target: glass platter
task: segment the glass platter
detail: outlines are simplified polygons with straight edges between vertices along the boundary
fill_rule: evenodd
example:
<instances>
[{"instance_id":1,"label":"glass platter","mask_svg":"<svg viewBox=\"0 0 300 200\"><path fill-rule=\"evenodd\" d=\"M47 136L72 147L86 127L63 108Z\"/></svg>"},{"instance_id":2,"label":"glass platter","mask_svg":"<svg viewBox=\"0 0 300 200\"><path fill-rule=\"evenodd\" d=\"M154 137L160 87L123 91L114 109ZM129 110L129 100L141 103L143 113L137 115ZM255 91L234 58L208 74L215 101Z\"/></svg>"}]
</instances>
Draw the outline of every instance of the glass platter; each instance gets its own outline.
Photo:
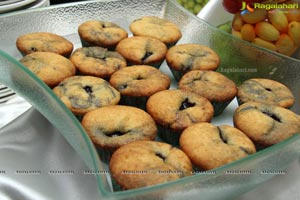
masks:
<instances>
[{"instance_id":1,"label":"glass platter","mask_svg":"<svg viewBox=\"0 0 300 200\"><path fill-rule=\"evenodd\" d=\"M270 78L286 84L292 91L296 98L296 103L291 109L298 114L300 113L300 75L298 71L300 67L299 54L295 54L295 58L291 58L253 46L217 29L213 26L191 14L173 0L148 0L144 1L132 0L115 0L111 1L99 1L68 4L0 15L0 82L6 85L28 101L56 127L93 172L107 172L107 164L100 160L96 150L77 119L58 99L47 86L26 68L16 61L22 57L15 46L16 39L20 34L39 31L47 31L61 35L73 42L75 49L81 46L77 31L79 24L89 19L98 19L116 22L121 26L129 31L128 26L130 22L139 17L146 15L155 15L169 19L177 24L181 29L184 37L177 43L197 43L211 47L220 55L221 63L218 71L235 81L237 85L247 79L254 77ZM278 144L268 148L248 157L203 174L199 174L176 181L145 188L125 191L115 190L109 173L95 173L99 190L99 199L197 199L201 198L206 200L213 199L231 199L274 177L277 173L263 173L268 172L284 171L291 163L299 158L300 152L300 134L295 134L294 136ZM160 67L164 72L169 73L165 63Z\"/></svg>"}]
</instances>

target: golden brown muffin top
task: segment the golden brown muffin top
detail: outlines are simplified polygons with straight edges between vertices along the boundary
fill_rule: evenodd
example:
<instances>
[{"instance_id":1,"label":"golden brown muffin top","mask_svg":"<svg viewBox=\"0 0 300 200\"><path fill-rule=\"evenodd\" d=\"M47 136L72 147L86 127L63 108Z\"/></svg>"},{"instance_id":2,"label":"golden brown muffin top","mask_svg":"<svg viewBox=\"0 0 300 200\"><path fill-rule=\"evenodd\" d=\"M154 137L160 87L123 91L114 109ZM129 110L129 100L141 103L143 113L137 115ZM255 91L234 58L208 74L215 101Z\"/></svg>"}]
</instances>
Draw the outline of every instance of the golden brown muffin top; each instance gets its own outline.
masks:
<instances>
[{"instance_id":1,"label":"golden brown muffin top","mask_svg":"<svg viewBox=\"0 0 300 200\"><path fill-rule=\"evenodd\" d=\"M123 39L127 38L128 36L128 32L118 25L112 22L109 22L97 20L89 20L79 25L78 29L78 33L79 33L81 39L88 43L91 46L98 46L110 48L115 46Z\"/></svg>"},{"instance_id":2,"label":"golden brown muffin top","mask_svg":"<svg viewBox=\"0 0 300 200\"><path fill-rule=\"evenodd\" d=\"M215 126L215 125L208 123L198 123L191 126L184 130L180 137L180 146L183 150L188 156L194 164L202 169L207 170L213 169L219 167L247 156L256 152L256 149L253 143L244 133L237 129L233 127L226 125Z\"/></svg>"},{"instance_id":3,"label":"golden brown muffin top","mask_svg":"<svg viewBox=\"0 0 300 200\"><path fill-rule=\"evenodd\" d=\"M169 20L162 18L154 16L145 16L140 18L133 21L130 25L130 29L132 33L136 36L147 36L155 38L160 40L166 44L171 44L176 42L181 38L182 34L178 26L174 23Z\"/></svg>"},{"instance_id":4,"label":"golden brown muffin top","mask_svg":"<svg viewBox=\"0 0 300 200\"><path fill-rule=\"evenodd\" d=\"M132 65L134 66L127 67L117 71L111 76L110 80L110 84L119 91L122 95L129 96L136 96L134 97L143 96L150 96L155 93L169 88L170 84L170 78L166 75L156 68L150 66L144 65Z\"/></svg>"},{"instance_id":5,"label":"golden brown muffin top","mask_svg":"<svg viewBox=\"0 0 300 200\"><path fill-rule=\"evenodd\" d=\"M108 78L116 71L127 66L127 64L125 58L121 56L118 52L112 51L110 51L104 48L100 47L82 47L84 48L79 48L75 50L73 54L71 55L70 59L81 74L95 76L102 78Z\"/></svg>"},{"instance_id":6,"label":"golden brown muffin top","mask_svg":"<svg viewBox=\"0 0 300 200\"><path fill-rule=\"evenodd\" d=\"M299 133L300 129L300 117L292 111L282 107L273 105L255 102L247 102L238 107L234 114L234 123L235 127L239 129L245 133L250 138L255 142L264 146L269 146L275 144L284 140L290 137L296 133Z\"/></svg>"},{"instance_id":7,"label":"golden brown muffin top","mask_svg":"<svg viewBox=\"0 0 300 200\"><path fill-rule=\"evenodd\" d=\"M168 64L168 66L174 70L178 71L185 72L193 70L215 70L219 67L220 60L219 56L210 48L209 47L197 44L180 44L174 46L169 49L166 56L166 60Z\"/></svg>"},{"instance_id":8,"label":"golden brown muffin top","mask_svg":"<svg viewBox=\"0 0 300 200\"><path fill-rule=\"evenodd\" d=\"M189 159L184 152L166 143L153 141L138 141L123 146L116 150L112 156L110 163L110 169L112 176L123 189L131 189L150 186L174 180L191 175L192 169L192 165Z\"/></svg>"},{"instance_id":9,"label":"golden brown muffin top","mask_svg":"<svg viewBox=\"0 0 300 200\"><path fill-rule=\"evenodd\" d=\"M51 52L35 52L28 54L21 59L20 62L34 73L51 88L56 86L62 81L66 78L71 77L69 76L74 76L76 72L76 70L72 62L68 59L61 55Z\"/></svg>"},{"instance_id":10,"label":"golden brown muffin top","mask_svg":"<svg viewBox=\"0 0 300 200\"><path fill-rule=\"evenodd\" d=\"M286 86L281 83L280 82L268 79L257 78L253 78L245 81L238 87L238 91L237 95L241 103L252 101L271 104L280 106L285 108L289 108L290 107L294 104L295 100L293 93Z\"/></svg>"},{"instance_id":11,"label":"golden brown muffin top","mask_svg":"<svg viewBox=\"0 0 300 200\"><path fill-rule=\"evenodd\" d=\"M164 60L165 56L167 52L167 48L165 44L159 40L154 38L143 36L133 36L135 37L131 37L121 40L123 41L120 41L116 48L116 51L120 53L126 60L133 64L138 65L144 64L147 65L158 62Z\"/></svg>"},{"instance_id":12,"label":"golden brown muffin top","mask_svg":"<svg viewBox=\"0 0 300 200\"><path fill-rule=\"evenodd\" d=\"M214 110L212 104L205 98L195 93L187 91L181 90L176 90L166 90L156 93L149 98L146 105L148 113L152 116L157 123L165 127L171 128L171 129L176 131L180 131L189 126L195 123L200 122L209 122L212 118L214 114Z\"/></svg>"},{"instance_id":13,"label":"golden brown muffin top","mask_svg":"<svg viewBox=\"0 0 300 200\"><path fill-rule=\"evenodd\" d=\"M59 54L63 56L67 57L72 53L73 49L73 45L70 41L59 35L53 33L47 32L32 32L34 33L29 33L22 35L17 38L16 45L20 52L25 55L34 52L51 52Z\"/></svg>"},{"instance_id":14,"label":"golden brown muffin top","mask_svg":"<svg viewBox=\"0 0 300 200\"><path fill-rule=\"evenodd\" d=\"M120 93L111 86L108 82L103 79L95 77L89 76L73 76L66 79L53 89L53 91L72 112L76 115L83 115L89 111L98 108L110 105L114 105L118 103L120 99Z\"/></svg>"},{"instance_id":15,"label":"golden brown muffin top","mask_svg":"<svg viewBox=\"0 0 300 200\"><path fill-rule=\"evenodd\" d=\"M113 151L123 145L134 141L143 140L154 140L156 136L157 130L156 124L149 114L144 111L136 107L117 105L100 108L93 110L84 115L82 120L82 124L84 128L95 145L104 149Z\"/></svg>"},{"instance_id":16,"label":"golden brown muffin top","mask_svg":"<svg viewBox=\"0 0 300 200\"><path fill-rule=\"evenodd\" d=\"M179 82L179 88L182 89L194 92L202 96L207 98L208 100L218 102L223 102L230 101L235 97L237 92L237 88L234 82L225 76L220 73L213 71L198 70L194 70L187 73L183 76Z\"/></svg>"}]
</instances>

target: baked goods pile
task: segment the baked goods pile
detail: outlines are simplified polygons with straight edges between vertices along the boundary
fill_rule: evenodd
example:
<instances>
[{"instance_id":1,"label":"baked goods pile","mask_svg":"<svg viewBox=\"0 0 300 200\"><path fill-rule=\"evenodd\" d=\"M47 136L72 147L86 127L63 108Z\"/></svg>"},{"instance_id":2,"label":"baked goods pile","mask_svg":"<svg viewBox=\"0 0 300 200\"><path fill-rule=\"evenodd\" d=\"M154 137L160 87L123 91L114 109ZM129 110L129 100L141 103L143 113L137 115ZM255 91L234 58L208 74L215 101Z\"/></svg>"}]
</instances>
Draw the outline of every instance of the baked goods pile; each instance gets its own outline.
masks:
<instances>
[{"instance_id":1,"label":"baked goods pile","mask_svg":"<svg viewBox=\"0 0 300 200\"><path fill-rule=\"evenodd\" d=\"M99 152L100 159L109 164L111 175L123 190L149 186L174 180L193 175L195 171L211 170L245 157L256 152L256 145L267 147L282 141L300 131L300 116L287 109L294 104L294 96L288 88L277 81L259 78L245 81L242 85L238 86L226 76L216 71L220 63L220 58L214 50L200 44L176 44L182 36L180 29L172 22L162 18L146 16L135 20L130 24L129 28L133 36L129 36L125 29L111 22L97 21L98 20L83 22L78 29L78 34L82 42L82 47L74 50L72 43L61 36L51 33L30 33L20 36L17 40L17 47L24 56L20 61L48 85L67 107L76 115ZM221 114L235 97L240 105L236 110L233 117L234 127L226 125L217 126L211 123L214 117ZM160 70L160 64L165 61L171 72L170 76ZM170 88L172 79L175 81L175 88Z\"/></svg>"}]
</instances>

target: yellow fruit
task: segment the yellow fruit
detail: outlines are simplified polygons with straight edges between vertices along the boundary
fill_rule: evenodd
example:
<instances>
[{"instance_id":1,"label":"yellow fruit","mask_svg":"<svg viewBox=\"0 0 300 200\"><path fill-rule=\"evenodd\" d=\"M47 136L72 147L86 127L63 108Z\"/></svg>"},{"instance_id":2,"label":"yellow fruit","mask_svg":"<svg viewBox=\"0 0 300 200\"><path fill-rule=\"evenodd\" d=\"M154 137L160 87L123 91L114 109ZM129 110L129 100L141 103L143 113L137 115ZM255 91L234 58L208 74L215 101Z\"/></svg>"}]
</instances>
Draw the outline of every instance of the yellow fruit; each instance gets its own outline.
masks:
<instances>
[{"instance_id":1,"label":"yellow fruit","mask_svg":"<svg viewBox=\"0 0 300 200\"><path fill-rule=\"evenodd\" d=\"M275 51L277 50L277 47L272 42L266 41L260 38L255 38L252 42L252 43L262 47L270 50Z\"/></svg>"},{"instance_id":2,"label":"yellow fruit","mask_svg":"<svg viewBox=\"0 0 300 200\"><path fill-rule=\"evenodd\" d=\"M233 29L232 30L232 35L241 39L242 39L242 36L240 32Z\"/></svg>"},{"instance_id":3,"label":"yellow fruit","mask_svg":"<svg viewBox=\"0 0 300 200\"><path fill-rule=\"evenodd\" d=\"M236 31L240 31L244 23L242 18L240 14L239 13L235 15L232 23L232 29L233 27Z\"/></svg>"},{"instance_id":4,"label":"yellow fruit","mask_svg":"<svg viewBox=\"0 0 300 200\"><path fill-rule=\"evenodd\" d=\"M250 24L254 24L259 22L263 20L267 17L267 11L263 9L258 9L253 12L248 12L242 15L241 16L244 21L245 22Z\"/></svg>"},{"instance_id":5,"label":"yellow fruit","mask_svg":"<svg viewBox=\"0 0 300 200\"><path fill-rule=\"evenodd\" d=\"M256 34L254 28L254 26L250 24L246 24L244 25L243 25L241 29L241 33L242 39L250 42L255 38Z\"/></svg>"},{"instance_id":6,"label":"yellow fruit","mask_svg":"<svg viewBox=\"0 0 300 200\"><path fill-rule=\"evenodd\" d=\"M300 22L293 21L289 23L288 28L288 34L293 40L297 46L300 46Z\"/></svg>"},{"instance_id":7,"label":"yellow fruit","mask_svg":"<svg viewBox=\"0 0 300 200\"><path fill-rule=\"evenodd\" d=\"M286 10L285 14L289 22L293 21L297 21L300 22L300 9L290 9Z\"/></svg>"},{"instance_id":8,"label":"yellow fruit","mask_svg":"<svg viewBox=\"0 0 300 200\"><path fill-rule=\"evenodd\" d=\"M280 36L280 32L271 24L267 22L260 22L255 25L255 29L256 35L257 35L262 39L268 41L274 41L278 40L279 36Z\"/></svg>"},{"instance_id":9,"label":"yellow fruit","mask_svg":"<svg viewBox=\"0 0 300 200\"><path fill-rule=\"evenodd\" d=\"M269 10L265 9L254 9L254 11L245 12L243 11L239 13L235 14L232 23L232 35L241 39L252 43L258 46L289 56L294 55L298 48L300 51L300 8L295 9L287 8L273 9L273 8ZM267 0L262 3L300 3L300 0Z\"/></svg>"},{"instance_id":10,"label":"yellow fruit","mask_svg":"<svg viewBox=\"0 0 300 200\"><path fill-rule=\"evenodd\" d=\"M288 36L290 35L285 34L281 34L277 42L276 43L277 50L278 52L289 56L293 54L295 50L295 46L293 40Z\"/></svg>"},{"instance_id":11,"label":"yellow fruit","mask_svg":"<svg viewBox=\"0 0 300 200\"><path fill-rule=\"evenodd\" d=\"M271 23L275 28L281 32L287 32L288 26L288 20L284 13L280 10L273 10L268 13L268 16Z\"/></svg>"}]
</instances>

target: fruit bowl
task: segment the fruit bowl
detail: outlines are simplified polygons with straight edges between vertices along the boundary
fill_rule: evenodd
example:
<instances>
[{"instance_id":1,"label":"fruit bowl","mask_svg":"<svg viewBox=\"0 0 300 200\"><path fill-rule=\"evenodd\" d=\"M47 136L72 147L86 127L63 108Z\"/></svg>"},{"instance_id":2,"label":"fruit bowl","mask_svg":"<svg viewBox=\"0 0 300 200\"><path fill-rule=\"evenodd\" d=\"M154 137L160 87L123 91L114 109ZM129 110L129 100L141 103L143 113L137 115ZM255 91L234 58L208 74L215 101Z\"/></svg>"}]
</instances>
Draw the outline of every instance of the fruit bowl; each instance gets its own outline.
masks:
<instances>
[{"instance_id":1,"label":"fruit bowl","mask_svg":"<svg viewBox=\"0 0 300 200\"><path fill-rule=\"evenodd\" d=\"M257 46L289 56L300 60L300 18L299 1L272 0L265 1L261 0L253 0L241 1L225 0L221 1L211 0L203 10L197 15L208 22L225 30L240 39L251 43L255 46ZM214 16L213 13L221 13L221 15ZM248 3L246 2L261 2L259 3Z\"/></svg>"},{"instance_id":2,"label":"fruit bowl","mask_svg":"<svg viewBox=\"0 0 300 200\"><path fill-rule=\"evenodd\" d=\"M61 102L46 85L42 82L31 72L17 61L21 56L15 46L16 39L20 34L37 31L47 31L62 35L74 43L75 49L81 45L77 32L78 25L89 19L99 19L113 21L125 27L136 18L146 15L155 15L171 20L181 28L183 35L179 43L197 43L211 47L220 55L221 63L218 71L229 77L238 84L247 79L254 77L270 78L281 82L288 86L295 96L297 102L291 109L296 113L300 114L299 97L300 76L298 72L300 65L299 60L289 57L258 47L234 37L230 34L220 30L207 20L203 20L187 11L174 0L149 0L143 1L133 0L110 0L75 3L62 5L28 11L17 12L0 16L1 35L0 40L0 81L12 89L27 100L55 126L85 162L96 179L99 192L99 199L201 199L228 199L236 197L243 193L252 189L275 176L277 172L286 170L288 166L299 158L300 152L300 135L296 134L292 137L280 143L260 151L248 157L213 170L197 173L193 176L180 179L180 180L154 186L125 191L116 188L108 172L108 165L100 159L94 146L77 119ZM168 70L164 64L161 70ZM220 11L218 16L223 16ZM218 24L224 22L220 20Z\"/></svg>"}]
</instances>

